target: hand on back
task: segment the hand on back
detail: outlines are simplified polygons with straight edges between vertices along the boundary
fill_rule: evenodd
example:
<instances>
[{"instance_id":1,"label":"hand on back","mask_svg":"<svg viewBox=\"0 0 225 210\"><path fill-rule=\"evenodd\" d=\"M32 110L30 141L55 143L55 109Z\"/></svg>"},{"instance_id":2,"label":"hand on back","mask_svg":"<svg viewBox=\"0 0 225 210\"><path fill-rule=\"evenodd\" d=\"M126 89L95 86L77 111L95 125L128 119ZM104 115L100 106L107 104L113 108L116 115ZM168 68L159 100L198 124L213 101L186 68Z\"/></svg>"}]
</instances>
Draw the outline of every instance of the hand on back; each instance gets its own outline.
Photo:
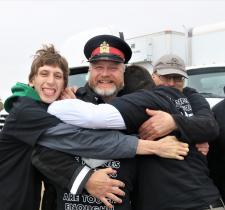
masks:
<instances>
[{"instance_id":1,"label":"hand on back","mask_svg":"<svg viewBox=\"0 0 225 210\"><path fill-rule=\"evenodd\" d=\"M141 138L142 139L154 140L160 137L167 135L177 128L174 120L172 116L170 114L163 111L160 111L147 109L146 112L150 117L148 120L143 123L139 129L139 135Z\"/></svg>"},{"instance_id":2,"label":"hand on back","mask_svg":"<svg viewBox=\"0 0 225 210\"><path fill-rule=\"evenodd\" d=\"M123 196L126 194L120 188L125 186L123 182L119 181L120 180L113 179L108 175L112 174L116 174L116 171L111 168L106 168L104 169L100 169L94 172L91 176L87 182L85 186L86 190L93 196L101 200L108 208L112 208L113 207L109 200L111 200L117 203L122 203L121 197L120 199L119 196Z\"/></svg>"}]
</instances>

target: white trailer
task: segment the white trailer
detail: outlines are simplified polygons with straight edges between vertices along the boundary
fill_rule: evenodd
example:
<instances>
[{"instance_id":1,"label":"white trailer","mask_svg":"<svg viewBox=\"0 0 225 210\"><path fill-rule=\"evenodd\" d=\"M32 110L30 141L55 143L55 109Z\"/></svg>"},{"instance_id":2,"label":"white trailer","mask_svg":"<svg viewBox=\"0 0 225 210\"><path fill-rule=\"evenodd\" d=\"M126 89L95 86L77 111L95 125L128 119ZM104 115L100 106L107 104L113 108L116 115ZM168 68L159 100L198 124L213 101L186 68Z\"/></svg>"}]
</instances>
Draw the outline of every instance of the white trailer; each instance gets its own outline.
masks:
<instances>
[{"instance_id":1,"label":"white trailer","mask_svg":"<svg viewBox=\"0 0 225 210\"><path fill-rule=\"evenodd\" d=\"M135 37L128 39L126 39L126 41L130 46L132 50L132 57L129 63L139 64L145 67L151 72L152 68L152 64L162 56L165 54L173 53L178 55L185 60L186 60L185 43L186 45L185 38L185 34L181 32L166 30L167 31L163 31L155 33Z\"/></svg>"},{"instance_id":2,"label":"white trailer","mask_svg":"<svg viewBox=\"0 0 225 210\"><path fill-rule=\"evenodd\" d=\"M225 79L225 22L221 23L196 27L193 28L188 31L188 38L187 42L188 50L187 62L188 66L187 68L189 77L187 85L195 88L207 98L210 103L211 107L220 101L225 97L224 93Z\"/></svg>"}]
</instances>

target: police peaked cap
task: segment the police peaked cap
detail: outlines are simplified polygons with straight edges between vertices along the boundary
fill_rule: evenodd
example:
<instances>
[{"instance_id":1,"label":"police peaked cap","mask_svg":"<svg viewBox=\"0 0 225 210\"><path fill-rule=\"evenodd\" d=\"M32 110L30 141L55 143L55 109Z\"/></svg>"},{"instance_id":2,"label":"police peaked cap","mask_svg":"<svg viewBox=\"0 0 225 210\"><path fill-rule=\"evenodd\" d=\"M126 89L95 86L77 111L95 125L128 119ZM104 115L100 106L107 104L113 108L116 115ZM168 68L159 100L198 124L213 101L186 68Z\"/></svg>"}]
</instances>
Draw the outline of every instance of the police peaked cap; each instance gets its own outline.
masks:
<instances>
[{"instance_id":1,"label":"police peaked cap","mask_svg":"<svg viewBox=\"0 0 225 210\"><path fill-rule=\"evenodd\" d=\"M89 62L93 62L99 60L106 60L113 61L121 63L128 63L131 57L132 53L132 51L129 45L123 40L115 36L109 35L98 35L88 40L84 47L84 53Z\"/></svg>"}]
</instances>

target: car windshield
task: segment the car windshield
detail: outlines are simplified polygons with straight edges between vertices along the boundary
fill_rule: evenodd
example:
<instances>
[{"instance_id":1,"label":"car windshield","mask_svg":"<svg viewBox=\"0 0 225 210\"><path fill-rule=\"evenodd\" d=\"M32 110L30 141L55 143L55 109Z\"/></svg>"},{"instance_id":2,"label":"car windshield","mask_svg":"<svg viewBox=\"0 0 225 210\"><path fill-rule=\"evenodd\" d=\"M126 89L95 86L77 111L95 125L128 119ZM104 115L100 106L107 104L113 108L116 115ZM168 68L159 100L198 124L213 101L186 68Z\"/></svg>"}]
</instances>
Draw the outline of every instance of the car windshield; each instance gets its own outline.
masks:
<instances>
[{"instance_id":1,"label":"car windshield","mask_svg":"<svg viewBox=\"0 0 225 210\"><path fill-rule=\"evenodd\" d=\"M81 74L70 75L69 78L68 86L73 86L82 87L86 84L87 80L87 73L79 73Z\"/></svg>"},{"instance_id":2,"label":"car windshield","mask_svg":"<svg viewBox=\"0 0 225 210\"><path fill-rule=\"evenodd\" d=\"M208 69L201 68L203 69L193 70L188 70L189 79L187 81L187 85L194 88L200 93L204 96L208 98L221 97L225 97L224 91L225 81L225 68L206 68Z\"/></svg>"}]
</instances>

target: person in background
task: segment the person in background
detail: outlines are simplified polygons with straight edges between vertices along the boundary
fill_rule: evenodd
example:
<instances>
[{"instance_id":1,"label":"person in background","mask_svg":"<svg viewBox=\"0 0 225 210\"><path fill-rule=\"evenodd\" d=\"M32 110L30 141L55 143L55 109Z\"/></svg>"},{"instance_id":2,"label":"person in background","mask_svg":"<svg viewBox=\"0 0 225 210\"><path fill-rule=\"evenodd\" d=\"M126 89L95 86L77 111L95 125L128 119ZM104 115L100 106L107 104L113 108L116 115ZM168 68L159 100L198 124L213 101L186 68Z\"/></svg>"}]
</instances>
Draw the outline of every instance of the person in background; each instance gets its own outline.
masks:
<instances>
[{"instance_id":1,"label":"person in background","mask_svg":"<svg viewBox=\"0 0 225 210\"><path fill-rule=\"evenodd\" d=\"M215 105L212 109L212 110L219 125L220 132L219 135L214 142L210 143L210 147L208 155L208 159L210 172L210 175L214 181L220 192L222 196L223 200L225 200L225 149L225 117L223 113L225 109L225 100L223 99L222 101Z\"/></svg>"},{"instance_id":2,"label":"person in background","mask_svg":"<svg viewBox=\"0 0 225 210\"><path fill-rule=\"evenodd\" d=\"M214 139L214 136L211 136L210 132L207 128L207 126L211 127L214 129L218 129L218 126L208 103L204 97L193 89L188 87L184 87L185 81L188 77L185 68L185 64L183 60L179 56L172 54L167 54L159 58L156 62L153 67L152 78L157 86L163 86L172 87L177 89L183 92L188 98L192 106L194 113L194 117L198 117L198 115L202 115L208 118L207 122L202 118L198 128L205 131L202 137L202 142L204 142L204 138L208 138L209 136ZM180 130L185 130L186 134L187 134L193 131L185 127L185 116L183 116L183 123L178 124L179 118L162 111L150 110L148 108L147 112L151 118L144 123L139 130L140 137L144 139L153 139L161 137L166 135L172 131L177 129ZM206 155L209 147L208 143L202 143L196 145L199 151L200 151ZM195 136L192 137L196 138Z\"/></svg>"}]
</instances>

